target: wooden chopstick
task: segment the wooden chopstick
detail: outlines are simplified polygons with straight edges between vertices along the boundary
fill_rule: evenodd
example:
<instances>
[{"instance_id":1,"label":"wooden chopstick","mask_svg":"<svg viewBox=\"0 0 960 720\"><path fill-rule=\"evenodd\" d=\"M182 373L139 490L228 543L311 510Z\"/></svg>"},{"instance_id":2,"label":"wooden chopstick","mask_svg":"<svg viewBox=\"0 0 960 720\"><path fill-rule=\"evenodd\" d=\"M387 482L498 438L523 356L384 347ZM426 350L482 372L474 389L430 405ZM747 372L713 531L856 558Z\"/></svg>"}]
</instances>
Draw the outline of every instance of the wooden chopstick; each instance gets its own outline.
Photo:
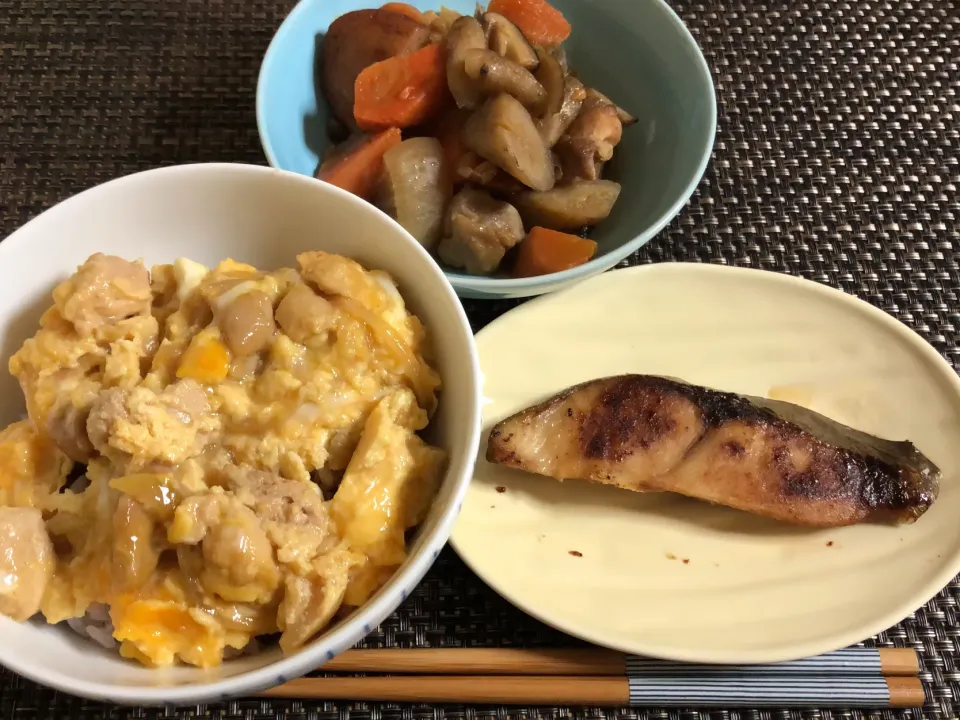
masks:
<instances>
[{"instance_id":1,"label":"wooden chopstick","mask_svg":"<svg viewBox=\"0 0 960 720\"><path fill-rule=\"evenodd\" d=\"M300 678L261 693L263 697L427 703L635 707L702 707L721 708L744 707L867 708L902 708L923 707L925 700L923 685L917 677L828 677L800 676L787 679L750 676L705 679L686 677L635 678L592 676L489 676L396 676Z\"/></svg>"},{"instance_id":2,"label":"wooden chopstick","mask_svg":"<svg viewBox=\"0 0 960 720\"><path fill-rule=\"evenodd\" d=\"M653 660L602 649L418 648L406 649L349 650L319 668L326 673L392 673L400 676L300 678L261 693L266 697L341 699L395 702L634 707L714 707L921 708L925 701L924 688L918 677L920 666L915 650L852 648L796 661L751 666L700 665Z\"/></svg>"},{"instance_id":3,"label":"wooden chopstick","mask_svg":"<svg viewBox=\"0 0 960 720\"><path fill-rule=\"evenodd\" d=\"M324 672L353 672L411 674L466 675L608 676L624 676L626 672L626 656L620 653L601 649L524 649L500 648L417 648L413 649L366 649L348 650L322 666L320 670Z\"/></svg>"},{"instance_id":4,"label":"wooden chopstick","mask_svg":"<svg viewBox=\"0 0 960 720\"><path fill-rule=\"evenodd\" d=\"M639 658L608 650L591 648L576 649L452 648L364 649L348 650L322 666L321 671L334 673L349 672L406 674L453 675L581 676L670 675L680 677L740 673L752 675L809 674L829 675L916 676L920 669L917 652L911 649L891 648L852 648L793 662L751 666L696 665Z\"/></svg>"}]
</instances>

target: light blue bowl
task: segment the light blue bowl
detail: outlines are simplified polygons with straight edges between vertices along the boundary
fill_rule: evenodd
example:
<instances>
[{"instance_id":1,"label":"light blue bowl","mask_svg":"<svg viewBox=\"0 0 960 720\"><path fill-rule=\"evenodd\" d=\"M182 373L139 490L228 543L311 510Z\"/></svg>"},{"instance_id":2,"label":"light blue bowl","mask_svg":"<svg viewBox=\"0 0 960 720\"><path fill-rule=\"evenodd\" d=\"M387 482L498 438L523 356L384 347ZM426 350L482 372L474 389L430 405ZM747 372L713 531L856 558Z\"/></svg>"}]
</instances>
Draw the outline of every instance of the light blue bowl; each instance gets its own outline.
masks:
<instances>
[{"instance_id":1,"label":"light blue bowl","mask_svg":"<svg viewBox=\"0 0 960 720\"><path fill-rule=\"evenodd\" d=\"M525 297L550 292L608 269L644 245L675 217L694 191L710 159L716 127L716 102L710 71L692 35L663 0L556 0L555 4L574 28L566 46L570 66L587 85L595 87L639 118L637 125L626 128L605 176L621 183L624 188L610 217L595 228L592 237L599 243L596 257L584 265L547 276L520 279L476 277L449 270L445 273L460 296L475 298ZM330 22L345 12L383 4L366 0L301 0L283 23L269 46L260 70L256 102L258 129L265 154L271 166L313 176L326 143L327 109L321 97L318 104L314 74L314 57ZM443 5L465 14L474 12L475 0L444 0ZM439 10L440 0L411 0L421 10Z\"/></svg>"}]
</instances>

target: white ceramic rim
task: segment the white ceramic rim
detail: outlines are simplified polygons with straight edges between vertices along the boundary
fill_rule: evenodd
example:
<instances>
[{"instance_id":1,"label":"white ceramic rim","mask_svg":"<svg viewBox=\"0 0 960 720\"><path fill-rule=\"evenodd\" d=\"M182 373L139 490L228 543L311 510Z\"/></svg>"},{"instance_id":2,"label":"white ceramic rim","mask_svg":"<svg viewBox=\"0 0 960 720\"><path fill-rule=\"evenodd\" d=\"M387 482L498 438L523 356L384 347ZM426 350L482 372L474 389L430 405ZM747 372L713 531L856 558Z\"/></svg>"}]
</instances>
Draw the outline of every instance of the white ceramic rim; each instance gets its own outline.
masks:
<instances>
[{"instance_id":1,"label":"white ceramic rim","mask_svg":"<svg viewBox=\"0 0 960 720\"><path fill-rule=\"evenodd\" d=\"M679 651L659 643L624 643L593 633L589 627L575 626L527 604L494 578L486 576L472 564L469 555L458 546L454 534L449 541L463 562L490 587L511 604L540 621L560 631L596 645L626 653L673 661L709 664L760 664L795 660L814 656L851 646L893 627L930 601L960 573L960 551L946 560L941 570L927 584L918 588L894 610L878 617L864 621L847 631L824 640L796 643L782 648L734 651ZM938 372L960 401L960 378L939 352L914 331L887 313L854 296L811 280L770 271L714 264L668 262L619 269L610 272L637 275L636 282L642 282L645 274L656 273L728 274L755 277L763 274L769 281L802 287L827 299L852 307L880 324L907 343L931 363L931 373ZM525 310L542 302L549 302L551 296L542 296L511 310L500 317ZM476 334L480 339L485 328ZM603 282L598 276L592 282ZM500 318L486 326L492 327Z\"/></svg>"},{"instance_id":2,"label":"white ceramic rim","mask_svg":"<svg viewBox=\"0 0 960 720\"><path fill-rule=\"evenodd\" d=\"M717 107L715 86L710 68L697 41L679 16L665 0L647 0L657 4L683 37L696 51L696 60L707 82L709 92L708 117L710 131L704 141L700 162L680 196L652 225L629 241L575 268L530 278L473 277L440 269L455 288L482 293L508 294L513 292L528 291L530 295L548 291L553 285L561 285L583 279L608 269L635 252L652 239L677 216L696 190L712 157L717 127ZM263 57L258 74L255 103L258 136L266 158L271 167L278 168L278 161L269 138L264 131L265 101L262 91L262 81L268 66L274 62L275 47L309 4L319 0L299 0L275 33Z\"/></svg>"},{"instance_id":3,"label":"white ceramic rim","mask_svg":"<svg viewBox=\"0 0 960 720\"><path fill-rule=\"evenodd\" d=\"M171 686L116 686L104 683L82 681L58 674L48 676L23 669L16 658L4 658L2 664L10 670L37 683L81 697L124 704L163 705L193 704L206 701L219 701L251 695L301 676L328 661L327 653L332 648L349 648L375 628L399 606L403 589L411 589L417 585L435 561L448 539L472 477L475 457L465 459L463 476L457 479L458 486L452 495L450 507L438 521L432 536L426 537L417 555L411 556L378 594L345 620L341 626L324 637L322 644L306 647L296 654L252 671L208 683ZM437 263L405 230L376 208L345 191L301 174L262 166L234 163L198 163L147 170L120 177L90 188L62 201L26 223L0 243L0 266L19 243L26 241L25 229L42 218L48 221L53 216L81 202L84 197L120 183L148 182L153 177L166 174L199 174L227 170L234 173L256 175L281 175L293 182L322 185L325 192L334 192L355 206L358 212L378 212L396 225L441 280L446 302L455 306L461 331L473 342L473 332L459 299ZM475 448L479 446L482 388L478 354L471 352L472 374L476 378L474 399L475 411L467 446Z\"/></svg>"}]
</instances>

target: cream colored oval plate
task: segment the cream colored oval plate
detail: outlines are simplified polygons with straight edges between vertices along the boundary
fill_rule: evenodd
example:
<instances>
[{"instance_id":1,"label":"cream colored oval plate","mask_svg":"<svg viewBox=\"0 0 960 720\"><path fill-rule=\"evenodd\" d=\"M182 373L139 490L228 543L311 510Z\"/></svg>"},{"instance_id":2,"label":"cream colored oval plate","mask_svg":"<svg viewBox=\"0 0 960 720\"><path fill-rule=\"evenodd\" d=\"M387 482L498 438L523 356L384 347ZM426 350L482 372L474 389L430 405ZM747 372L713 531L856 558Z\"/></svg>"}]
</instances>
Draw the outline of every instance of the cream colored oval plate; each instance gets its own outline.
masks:
<instances>
[{"instance_id":1,"label":"cream colored oval plate","mask_svg":"<svg viewBox=\"0 0 960 720\"><path fill-rule=\"evenodd\" d=\"M928 601L960 571L960 497L957 457L960 452L960 383L949 365L921 338L888 315L852 297L814 283L773 273L708 265L660 264L611 272L512 310L476 336L485 380L484 439L473 481L451 540L466 564L507 600L550 625L591 642L632 653L686 661L730 663L771 662L798 658L854 644L895 624ZM940 498L914 525L817 530L799 528L668 494L641 494L573 481L563 482L496 467L483 460L486 437L493 423L580 381L628 372L666 375L724 390L775 397L809 407L839 421L885 438L911 440L943 470Z\"/></svg>"}]
</instances>

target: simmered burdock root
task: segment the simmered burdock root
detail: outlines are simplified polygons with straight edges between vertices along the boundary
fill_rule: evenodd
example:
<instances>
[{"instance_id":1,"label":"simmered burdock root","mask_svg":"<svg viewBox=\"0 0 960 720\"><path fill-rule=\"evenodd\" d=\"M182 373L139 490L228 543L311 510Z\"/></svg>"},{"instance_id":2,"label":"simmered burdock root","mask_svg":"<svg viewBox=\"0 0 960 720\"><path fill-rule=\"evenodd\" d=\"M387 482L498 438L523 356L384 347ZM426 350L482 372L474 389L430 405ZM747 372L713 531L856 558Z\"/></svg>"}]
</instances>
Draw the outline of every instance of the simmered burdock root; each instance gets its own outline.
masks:
<instances>
[{"instance_id":1,"label":"simmered burdock root","mask_svg":"<svg viewBox=\"0 0 960 720\"><path fill-rule=\"evenodd\" d=\"M481 87L486 95L495 95L499 93L508 93L532 112L538 112L543 106L547 97L546 90L530 71L491 50L485 49L471 49L464 54L464 68L467 76Z\"/></svg>"},{"instance_id":2,"label":"simmered burdock root","mask_svg":"<svg viewBox=\"0 0 960 720\"><path fill-rule=\"evenodd\" d=\"M452 23L445 37L446 67L448 87L458 107L472 110L481 104L484 94L478 84L465 73L465 55L472 50L486 49L486 38L480 23L473 17L461 16Z\"/></svg>"},{"instance_id":3,"label":"simmered burdock root","mask_svg":"<svg viewBox=\"0 0 960 720\"><path fill-rule=\"evenodd\" d=\"M559 479L585 480L635 491L673 492L791 523L823 527L840 526L863 522L913 522L933 504L939 489L940 470L910 443L889 441L849 428L807 409L786 403L731 394L654 376L626 375L585 382L500 422L491 430L486 457L489 461Z\"/></svg>"},{"instance_id":4,"label":"simmered burdock root","mask_svg":"<svg viewBox=\"0 0 960 720\"><path fill-rule=\"evenodd\" d=\"M546 191L553 187L555 180L552 158L530 114L523 105L509 94L502 93L490 99L467 120L463 130L463 141L468 148L496 165L533 190Z\"/></svg>"},{"instance_id":5,"label":"simmered burdock root","mask_svg":"<svg viewBox=\"0 0 960 720\"><path fill-rule=\"evenodd\" d=\"M519 29L500 13L488 12L483 14L481 21L487 36L489 48L506 58L526 69L532 71L536 70L541 62L536 50L527 40Z\"/></svg>"}]
</instances>

